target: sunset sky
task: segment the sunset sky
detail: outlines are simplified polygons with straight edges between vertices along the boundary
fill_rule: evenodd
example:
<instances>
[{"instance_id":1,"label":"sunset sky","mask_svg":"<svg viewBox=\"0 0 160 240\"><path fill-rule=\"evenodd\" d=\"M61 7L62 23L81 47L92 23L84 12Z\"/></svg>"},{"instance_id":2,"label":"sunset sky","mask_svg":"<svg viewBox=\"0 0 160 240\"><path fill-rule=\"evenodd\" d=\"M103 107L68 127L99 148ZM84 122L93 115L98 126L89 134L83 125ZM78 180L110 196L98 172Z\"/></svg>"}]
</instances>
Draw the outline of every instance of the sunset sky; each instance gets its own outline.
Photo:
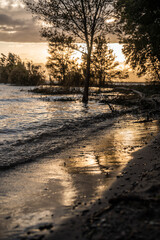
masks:
<instances>
[{"instance_id":1,"label":"sunset sky","mask_svg":"<svg viewBox=\"0 0 160 240\"><path fill-rule=\"evenodd\" d=\"M26 11L22 2L22 0L0 0L0 53L6 54L10 52L17 54L24 60L32 60L37 63L45 63L48 55L47 46L47 42L41 38L39 33L40 27L30 12ZM121 62L125 61L121 49L123 48L117 42L115 36L110 36L113 44L109 45L114 49L114 52L117 56L117 60Z\"/></svg>"},{"instance_id":2,"label":"sunset sky","mask_svg":"<svg viewBox=\"0 0 160 240\"><path fill-rule=\"evenodd\" d=\"M47 49L47 44L44 39L41 38L39 33L40 27L36 22L31 13L25 10L22 0L0 0L0 53L6 54L10 52L17 54L25 60L32 60L39 63L43 62L44 63L48 54Z\"/></svg>"},{"instance_id":3,"label":"sunset sky","mask_svg":"<svg viewBox=\"0 0 160 240\"><path fill-rule=\"evenodd\" d=\"M25 9L24 5L22 0L0 0L0 53L8 54L9 52L17 54L21 57L24 61L31 60L35 63L41 63L45 64L47 60L48 52L48 45L45 39L40 37L40 26L30 12ZM122 52L122 45L118 44L117 38L113 35L109 35L110 39L110 46L114 51L116 57L116 61L119 61L122 68L124 67L125 58ZM137 78L136 75L131 72L128 81L144 81L144 78Z\"/></svg>"}]
</instances>

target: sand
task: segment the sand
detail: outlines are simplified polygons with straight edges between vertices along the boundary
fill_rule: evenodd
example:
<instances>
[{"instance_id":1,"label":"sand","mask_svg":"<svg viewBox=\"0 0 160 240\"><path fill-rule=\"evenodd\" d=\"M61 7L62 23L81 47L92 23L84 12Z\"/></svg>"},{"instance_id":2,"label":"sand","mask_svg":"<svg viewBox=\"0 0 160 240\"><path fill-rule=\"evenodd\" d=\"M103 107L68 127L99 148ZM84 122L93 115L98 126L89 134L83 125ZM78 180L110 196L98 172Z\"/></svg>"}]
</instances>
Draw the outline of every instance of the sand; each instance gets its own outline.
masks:
<instances>
[{"instance_id":1,"label":"sand","mask_svg":"<svg viewBox=\"0 0 160 240\"><path fill-rule=\"evenodd\" d=\"M61 240L59 239L69 240L78 239L83 240L87 239L96 240L110 239L114 240L121 239L137 239L158 240L160 235L160 135L158 135L152 142L142 149L133 154L133 158L123 170L121 174L117 176L117 179L110 188L104 195L103 198L99 199L92 207L80 212L73 218L66 222L57 230L48 236L46 236L42 239L48 239Z\"/></svg>"}]
</instances>

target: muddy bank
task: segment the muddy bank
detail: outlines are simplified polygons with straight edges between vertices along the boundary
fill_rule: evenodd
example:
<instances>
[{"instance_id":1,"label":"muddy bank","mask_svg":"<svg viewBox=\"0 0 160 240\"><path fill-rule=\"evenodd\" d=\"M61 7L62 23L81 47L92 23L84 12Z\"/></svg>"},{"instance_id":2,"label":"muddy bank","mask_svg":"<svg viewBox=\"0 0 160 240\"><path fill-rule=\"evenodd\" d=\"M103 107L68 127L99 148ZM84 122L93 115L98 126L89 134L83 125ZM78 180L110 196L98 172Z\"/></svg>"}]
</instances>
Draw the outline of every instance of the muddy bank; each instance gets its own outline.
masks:
<instances>
[{"instance_id":1,"label":"muddy bank","mask_svg":"<svg viewBox=\"0 0 160 240\"><path fill-rule=\"evenodd\" d=\"M60 229L44 239L56 239L54 240L62 239L69 240L76 239L85 240L92 239L90 240L117 239L143 239L152 240L150 239L158 240L160 232L160 161L159 163L160 155L160 135L158 135L151 143L141 150L133 154L133 158L117 177L117 179L103 197L96 202L94 206L84 211L78 213L76 217L71 219L70 222L65 223Z\"/></svg>"}]
</instances>

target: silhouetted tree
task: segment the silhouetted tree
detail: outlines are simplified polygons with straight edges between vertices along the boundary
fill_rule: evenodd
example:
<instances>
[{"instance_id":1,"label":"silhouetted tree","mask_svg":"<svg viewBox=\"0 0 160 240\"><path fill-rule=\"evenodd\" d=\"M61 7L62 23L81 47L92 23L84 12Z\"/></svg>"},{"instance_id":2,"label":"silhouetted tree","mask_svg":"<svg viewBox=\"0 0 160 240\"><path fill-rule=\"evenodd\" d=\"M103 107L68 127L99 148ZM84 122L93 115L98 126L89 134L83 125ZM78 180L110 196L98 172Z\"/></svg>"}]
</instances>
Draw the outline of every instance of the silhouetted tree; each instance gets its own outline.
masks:
<instances>
[{"instance_id":1,"label":"silhouetted tree","mask_svg":"<svg viewBox=\"0 0 160 240\"><path fill-rule=\"evenodd\" d=\"M45 31L44 36L50 39L55 33L55 29L57 29L57 33L61 35L61 30L66 37L73 37L75 41L84 42L86 45L87 49L86 53L87 57L86 66L86 72L85 85L83 97L83 102L88 102L88 92L90 77L90 72L91 56L93 47L93 43L95 36L99 36L106 27L105 22L111 10L111 5L113 4L113 0L75 0L77 1L71 0L51 0L47 1L39 0L24 0L27 6L31 9L33 13L37 14L41 20L45 21L49 25Z\"/></svg>"},{"instance_id":2,"label":"silhouetted tree","mask_svg":"<svg viewBox=\"0 0 160 240\"><path fill-rule=\"evenodd\" d=\"M25 66L29 76L28 75L28 80L26 81L26 85L40 85L45 83L45 72L42 68L41 65L36 65L32 63L34 62L30 61L26 63Z\"/></svg>"},{"instance_id":3,"label":"silhouetted tree","mask_svg":"<svg viewBox=\"0 0 160 240\"><path fill-rule=\"evenodd\" d=\"M160 4L159 0L135 0L137 1L129 0L117 0L115 7L118 21L120 29L120 39L125 43L124 48L124 54L126 55L127 61L131 65L133 69L136 69L139 76L148 73L152 75L156 81L156 79L160 79Z\"/></svg>"},{"instance_id":4,"label":"silhouetted tree","mask_svg":"<svg viewBox=\"0 0 160 240\"><path fill-rule=\"evenodd\" d=\"M97 78L95 79L99 80L99 87L104 87L106 81L111 81L112 78L116 77L118 71L116 68L119 64L119 63L115 61L115 57L113 53L113 50L108 48L108 43L105 38L106 37L102 35L102 36L97 37L94 42L94 48L92 62L94 78Z\"/></svg>"},{"instance_id":5,"label":"silhouetted tree","mask_svg":"<svg viewBox=\"0 0 160 240\"><path fill-rule=\"evenodd\" d=\"M0 82L3 83L7 83L19 85L38 85L44 83L44 78L45 80L44 73L39 65L38 67L31 62L29 62L25 64L20 58L20 57L15 54L9 53L8 56L1 54L0 61Z\"/></svg>"},{"instance_id":6,"label":"silhouetted tree","mask_svg":"<svg viewBox=\"0 0 160 240\"><path fill-rule=\"evenodd\" d=\"M6 67L7 61L7 59L6 54L5 56L2 52L1 54L0 63L0 82L3 83L7 83L8 81L8 72Z\"/></svg>"},{"instance_id":7,"label":"silhouetted tree","mask_svg":"<svg viewBox=\"0 0 160 240\"><path fill-rule=\"evenodd\" d=\"M77 64L76 59L73 58L73 50L67 46L66 45L65 36L62 35L61 38L53 37L51 42L49 42L49 49L50 57L49 57L46 65L49 70L50 74L53 78L53 79L58 80L59 84L64 85L69 85L68 81L69 81L68 77L67 77L70 72L75 72L78 67L78 62Z\"/></svg>"}]
</instances>

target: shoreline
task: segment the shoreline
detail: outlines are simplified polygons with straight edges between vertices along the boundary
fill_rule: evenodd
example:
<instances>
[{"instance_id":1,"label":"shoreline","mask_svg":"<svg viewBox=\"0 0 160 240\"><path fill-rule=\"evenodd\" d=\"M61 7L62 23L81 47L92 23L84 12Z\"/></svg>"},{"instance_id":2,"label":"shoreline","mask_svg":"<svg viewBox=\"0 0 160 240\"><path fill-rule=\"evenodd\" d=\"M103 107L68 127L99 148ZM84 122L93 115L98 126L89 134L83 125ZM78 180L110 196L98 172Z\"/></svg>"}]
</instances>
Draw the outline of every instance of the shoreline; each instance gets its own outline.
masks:
<instances>
[{"instance_id":1,"label":"shoreline","mask_svg":"<svg viewBox=\"0 0 160 240\"><path fill-rule=\"evenodd\" d=\"M39 134L39 136L34 136L33 138L24 140L20 140L13 145L17 150L19 147L19 153L15 156L12 151L10 154L10 146L4 146L4 149L0 155L1 159L0 168L0 172L3 171L8 170L21 165L28 164L35 161L40 158L44 158L49 155L53 155L61 152L61 151L69 146L74 145L79 141L84 140L87 136L87 134L91 135L90 134L95 131L95 125L96 127L96 131L100 131L104 122L105 128L112 126L115 120L126 115L132 113L137 109L127 109L123 110L117 112L111 113L113 112L102 113L95 116L92 116L82 120L80 118L75 121L69 123L65 123L61 128L45 133ZM58 142L58 137L61 138L63 137L63 142ZM8 162L2 161L4 158L9 158ZM41 140L44 143L40 146L38 145ZM72 139L67 138L72 133ZM28 154L28 150L26 153L26 149L30 149L30 154ZM50 141L50 147L46 148L45 146L49 144ZM33 144L35 146L32 153L32 148ZM53 147L55 141L58 143ZM108 122L108 126L106 126L107 120ZM40 151L41 148L44 151Z\"/></svg>"},{"instance_id":2,"label":"shoreline","mask_svg":"<svg viewBox=\"0 0 160 240\"><path fill-rule=\"evenodd\" d=\"M52 239L59 240L57 239L73 240L77 239L82 240L95 239L93 240L112 239L131 239L158 240L160 232L160 171L160 134L158 134L147 146L133 153L133 157L132 159L123 170L121 174L117 176L117 180L113 183L109 190L105 192L104 196L95 203L93 207L85 211L83 211L69 222L64 223L62 227L49 236L47 236L43 239L51 240Z\"/></svg>"},{"instance_id":3,"label":"shoreline","mask_svg":"<svg viewBox=\"0 0 160 240\"><path fill-rule=\"evenodd\" d=\"M131 158L131 153L145 145L159 130L159 126L157 122L140 123L135 117L128 115L116 119L115 123L108 127L108 120L102 123L96 124L89 136L66 149L54 157L52 155L39 161L26 164L9 171L4 171L1 178L2 203L3 201L3 192L6 194L4 199L7 203L2 204L1 219L2 220L0 229L2 230L6 228L10 236L6 237L2 235L2 239L7 240L11 239L14 240L30 239L34 240L43 239L67 239L67 234L69 234L68 239L77 239L77 233L81 240L85 240L89 230L84 229L88 223L95 215L95 210L98 214L106 208L107 199L102 195L111 185L115 179L117 174L119 174ZM114 196L114 191L108 191ZM59 230L61 235L57 237ZM121 180L120 176L117 181ZM97 240L102 238L96 238Z\"/></svg>"}]
</instances>

